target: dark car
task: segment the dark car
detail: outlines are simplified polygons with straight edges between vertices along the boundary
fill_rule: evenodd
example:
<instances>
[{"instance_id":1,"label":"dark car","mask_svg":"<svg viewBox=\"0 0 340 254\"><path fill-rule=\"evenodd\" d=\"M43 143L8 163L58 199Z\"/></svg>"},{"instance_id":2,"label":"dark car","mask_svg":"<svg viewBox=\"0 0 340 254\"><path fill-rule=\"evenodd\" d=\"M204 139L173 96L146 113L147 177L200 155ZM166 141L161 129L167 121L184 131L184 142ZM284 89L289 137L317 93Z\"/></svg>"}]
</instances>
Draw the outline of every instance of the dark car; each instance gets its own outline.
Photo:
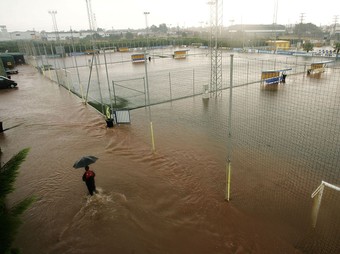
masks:
<instances>
[{"instance_id":1,"label":"dark car","mask_svg":"<svg viewBox=\"0 0 340 254\"><path fill-rule=\"evenodd\" d=\"M13 88L17 86L17 83L14 81L3 76L0 76L0 89L11 88Z\"/></svg>"}]
</instances>

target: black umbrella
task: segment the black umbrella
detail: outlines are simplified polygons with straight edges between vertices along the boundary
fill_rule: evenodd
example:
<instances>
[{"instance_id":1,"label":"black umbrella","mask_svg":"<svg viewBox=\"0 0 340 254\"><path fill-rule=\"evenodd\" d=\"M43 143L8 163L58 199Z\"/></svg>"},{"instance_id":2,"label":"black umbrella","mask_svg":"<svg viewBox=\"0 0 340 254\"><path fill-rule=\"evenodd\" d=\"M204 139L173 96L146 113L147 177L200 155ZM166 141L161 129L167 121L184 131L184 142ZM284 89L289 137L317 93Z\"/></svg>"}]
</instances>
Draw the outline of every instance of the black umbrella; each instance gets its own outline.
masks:
<instances>
[{"instance_id":1,"label":"black umbrella","mask_svg":"<svg viewBox=\"0 0 340 254\"><path fill-rule=\"evenodd\" d=\"M82 168L91 164L95 162L98 158L94 156L85 156L83 157L79 160L74 163L73 167L76 168Z\"/></svg>"}]
</instances>

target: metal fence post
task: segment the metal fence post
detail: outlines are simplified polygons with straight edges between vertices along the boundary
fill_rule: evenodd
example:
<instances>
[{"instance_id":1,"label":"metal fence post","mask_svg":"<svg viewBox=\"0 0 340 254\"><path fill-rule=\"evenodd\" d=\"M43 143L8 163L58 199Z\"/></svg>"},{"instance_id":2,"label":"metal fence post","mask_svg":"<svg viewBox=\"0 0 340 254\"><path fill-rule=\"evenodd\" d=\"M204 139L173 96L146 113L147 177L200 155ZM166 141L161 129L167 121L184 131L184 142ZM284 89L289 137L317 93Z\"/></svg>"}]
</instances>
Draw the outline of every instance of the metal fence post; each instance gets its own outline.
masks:
<instances>
[{"instance_id":1,"label":"metal fence post","mask_svg":"<svg viewBox=\"0 0 340 254\"><path fill-rule=\"evenodd\" d=\"M193 68L193 95L195 95L195 71Z\"/></svg>"},{"instance_id":2,"label":"metal fence post","mask_svg":"<svg viewBox=\"0 0 340 254\"><path fill-rule=\"evenodd\" d=\"M105 68L106 70L107 82L109 94L110 104L111 108L110 117L113 112L113 106L110 87L109 77L107 63L106 54L105 50L106 51L105 47L103 50L104 54Z\"/></svg>"},{"instance_id":3,"label":"metal fence post","mask_svg":"<svg viewBox=\"0 0 340 254\"><path fill-rule=\"evenodd\" d=\"M146 59L147 53L146 49L144 49L145 61L144 60L145 70L145 78L147 90L148 109L149 113L150 129L151 139L152 147L152 151L155 152L155 144L154 137L153 126L151 113L150 100L150 92L148 80L147 62Z\"/></svg>"},{"instance_id":4,"label":"metal fence post","mask_svg":"<svg viewBox=\"0 0 340 254\"><path fill-rule=\"evenodd\" d=\"M249 81L249 61L248 59L247 66L247 85Z\"/></svg>"},{"instance_id":5,"label":"metal fence post","mask_svg":"<svg viewBox=\"0 0 340 254\"><path fill-rule=\"evenodd\" d=\"M115 82L113 81L112 80L113 91L114 99L115 107L117 105L116 100L115 86Z\"/></svg>"},{"instance_id":6,"label":"metal fence post","mask_svg":"<svg viewBox=\"0 0 340 254\"><path fill-rule=\"evenodd\" d=\"M172 93L171 80L171 74L170 71L168 76L169 84L170 96L170 100L172 100Z\"/></svg>"},{"instance_id":7,"label":"metal fence post","mask_svg":"<svg viewBox=\"0 0 340 254\"><path fill-rule=\"evenodd\" d=\"M146 108L147 104L147 97L146 84L145 77L143 77L144 91L145 106Z\"/></svg>"},{"instance_id":8,"label":"metal fence post","mask_svg":"<svg viewBox=\"0 0 340 254\"><path fill-rule=\"evenodd\" d=\"M231 123L232 119L232 100L233 80L233 59L234 55L232 54L231 53L230 66L230 84L229 93L229 106L228 125L228 133L227 150L228 156L227 154L226 174L226 187L225 200L230 201L230 195L231 175L231 165L232 145L232 135L231 137L232 129L231 131L232 125Z\"/></svg>"}]
</instances>

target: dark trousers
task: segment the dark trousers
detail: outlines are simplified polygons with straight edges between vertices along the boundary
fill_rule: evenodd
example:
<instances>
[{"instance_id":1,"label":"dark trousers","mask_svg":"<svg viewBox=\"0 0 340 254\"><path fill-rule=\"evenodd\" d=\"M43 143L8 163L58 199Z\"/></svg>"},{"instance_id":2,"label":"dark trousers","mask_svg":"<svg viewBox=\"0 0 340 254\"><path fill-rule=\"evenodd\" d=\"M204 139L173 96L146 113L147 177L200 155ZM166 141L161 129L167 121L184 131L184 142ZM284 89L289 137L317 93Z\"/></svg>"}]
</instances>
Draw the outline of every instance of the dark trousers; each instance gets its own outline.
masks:
<instances>
[{"instance_id":1,"label":"dark trousers","mask_svg":"<svg viewBox=\"0 0 340 254\"><path fill-rule=\"evenodd\" d=\"M95 193L96 191L96 189L94 180L93 180L89 179L91 180L86 181L86 185L88 189L90 195L92 196L94 191Z\"/></svg>"}]
</instances>

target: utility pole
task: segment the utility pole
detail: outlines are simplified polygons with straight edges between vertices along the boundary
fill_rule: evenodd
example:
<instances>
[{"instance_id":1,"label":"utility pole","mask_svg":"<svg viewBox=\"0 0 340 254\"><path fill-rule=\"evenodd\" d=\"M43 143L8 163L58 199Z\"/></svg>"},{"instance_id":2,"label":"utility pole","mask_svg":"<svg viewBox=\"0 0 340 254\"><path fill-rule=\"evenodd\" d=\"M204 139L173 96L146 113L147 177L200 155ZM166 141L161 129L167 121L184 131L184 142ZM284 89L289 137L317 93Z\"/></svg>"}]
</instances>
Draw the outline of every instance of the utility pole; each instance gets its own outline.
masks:
<instances>
[{"instance_id":1,"label":"utility pole","mask_svg":"<svg viewBox=\"0 0 340 254\"><path fill-rule=\"evenodd\" d=\"M278 36L277 33L277 20L278 4L278 0L276 0L274 6L273 24L274 34L275 38L274 39L274 51L276 54L277 48L276 41Z\"/></svg>"},{"instance_id":2,"label":"utility pole","mask_svg":"<svg viewBox=\"0 0 340 254\"><path fill-rule=\"evenodd\" d=\"M334 29L333 27L334 41L336 38L336 28L338 19L338 15L334 15Z\"/></svg>"},{"instance_id":3,"label":"utility pole","mask_svg":"<svg viewBox=\"0 0 340 254\"><path fill-rule=\"evenodd\" d=\"M305 13L300 13L300 24L303 24Z\"/></svg>"},{"instance_id":4,"label":"utility pole","mask_svg":"<svg viewBox=\"0 0 340 254\"><path fill-rule=\"evenodd\" d=\"M231 47L233 44L233 32L229 27L229 33L228 34L230 35ZM230 24L230 26L233 30L234 28L233 27L234 23L234 19L230 19L232 20L229 20Z\"/></svg>"},{"instance_id":5,"label":"utility pole","mask_svg":"<svg viewBox=\"0 0 340 254\"><path fill-rule=\"evenodd\" d=\"M302 46L302 26L304 19L305 13L301 13L300 16L300 22L299 26L298 35L299 41L301 44Z\"/></svg>"}]
</instances>

